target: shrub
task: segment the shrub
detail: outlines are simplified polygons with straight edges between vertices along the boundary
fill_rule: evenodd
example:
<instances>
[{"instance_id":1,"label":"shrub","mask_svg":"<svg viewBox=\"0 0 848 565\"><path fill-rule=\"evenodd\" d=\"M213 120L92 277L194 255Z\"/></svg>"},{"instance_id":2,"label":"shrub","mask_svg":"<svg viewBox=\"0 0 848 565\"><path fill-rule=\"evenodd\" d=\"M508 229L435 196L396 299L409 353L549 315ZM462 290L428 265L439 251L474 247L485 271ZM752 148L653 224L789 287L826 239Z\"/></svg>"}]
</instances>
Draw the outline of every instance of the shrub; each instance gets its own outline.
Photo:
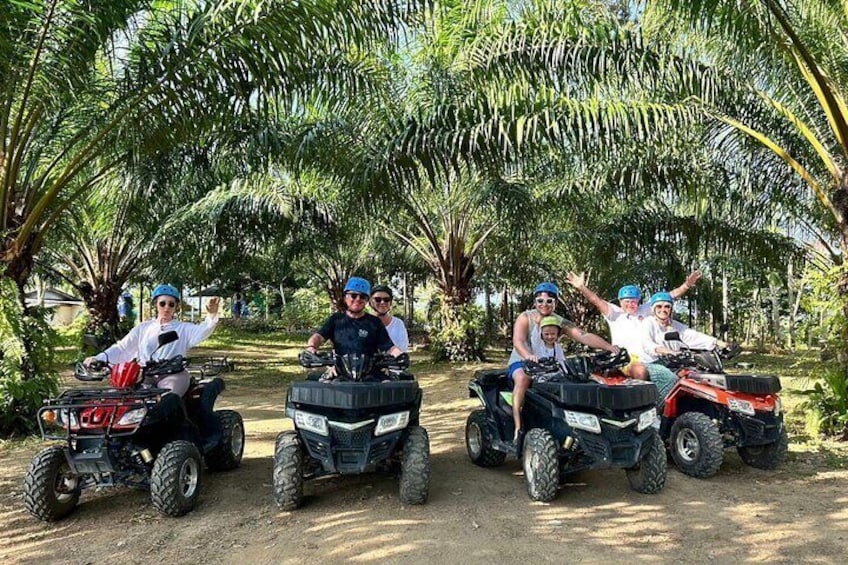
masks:
<instances>
[{"instance_id":1,"label":"shrub","mask_svg":"<svg viewBox=\"0 0 848 565\"><path fill-rule=\"evenodd\" d=\"M59 342L59 338L46 321L46 311L41 308L24 309L19 300L17 289L12 280L0 280L0 437L7 437L17 433L29 433L36 428L35 414L45 398L56 393L58 384L57 376L52 370L54 360L53 349Z\"/></svg>"}]
</instances>

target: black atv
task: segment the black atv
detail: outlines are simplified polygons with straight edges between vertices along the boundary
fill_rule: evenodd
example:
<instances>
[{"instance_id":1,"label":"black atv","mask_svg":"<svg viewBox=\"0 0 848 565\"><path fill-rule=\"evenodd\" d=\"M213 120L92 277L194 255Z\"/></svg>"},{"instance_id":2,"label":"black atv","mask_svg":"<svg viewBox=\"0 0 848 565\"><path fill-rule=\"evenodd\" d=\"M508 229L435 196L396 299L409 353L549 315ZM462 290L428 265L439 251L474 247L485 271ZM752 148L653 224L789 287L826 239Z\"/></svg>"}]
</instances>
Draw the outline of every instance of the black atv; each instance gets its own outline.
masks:
<instances>
[{"instance_id":1,"label":"black atv","mask_svg":"<svg viewBox=\"0 0 848 565\"><path fill-rule=\"evenodd\" d=\"M44 521L58 520L69 514L76 507L83 488L128 486L149 489L153 505L160 513L179 517L193 509L200 490L202 460L210 470L229 470L240 466L244 443L243 419L237 412L229 410L212 411L216 398L225 388L221 378L194 381L183 399L163 389L147 387L140 382L148 376L173 374L184 370L188 363L187 359L177 358L149 363L143 369L133 362L112 366L107 363L97 363L88 368L80 363L76 365L75 376L82 381L100 381L112 374L113 386L118 380L114 375L129 370L139 379L110 388L76 389L64 391L58 398L47 400L37 415L44 439L64 439L65 445L46 448L34 457L25 477L24 486L25 505L31 514ZM159 337L159 347L177 340L177 332L166 332Z\"/></svg>"},{"instance_id":2,"label":"black atv","mask_svg":"<svg viewBox=\"0 0 848 565\"><path fill-rule=\"evenodd\" d=\"M570 357L562 365L551 358L525 364L525 371L535 380L526 394L522 418L527 433L516 449L511 440L514 435L511 389L504 370L479 371L469 383L469 397L479 397L484 407L469 414L466 425L466 448L472 462L483 467L493 467L502 464L508 455L522 457L528 493L532 500L549 501L554 498L565 475L587 469L624 468L632 488L641 493L657 493L665 484L667 469L664 446L655 428L657 392L653 383L628 379L615 369L629 362L627 351L614 356L607 353Z\"/></svg>"},{"instance_id":3,"label":"black atv","mask_svg":"<svg viewBox=\"0 0 848 565\"><path fill-rule=\"evenodd\" d=\"M308 380L293 383L288 390L285 414L294 421L295 430L279 434L276 441L273 474L274 497L280 508L290 510L299 507L303 501L303 481L334 474L358 474L380 468L400 468L400 501L405 504L423 504L428 497L430 469L428 433L419 423L422 392L412 374L406 372L410 360L405 353L397 358L386 355L379 356L320 354L302 352L300 363L306 368L335 367L335 375L331 377L330 373L309 375Z\"/></svg>"}]
</instances>

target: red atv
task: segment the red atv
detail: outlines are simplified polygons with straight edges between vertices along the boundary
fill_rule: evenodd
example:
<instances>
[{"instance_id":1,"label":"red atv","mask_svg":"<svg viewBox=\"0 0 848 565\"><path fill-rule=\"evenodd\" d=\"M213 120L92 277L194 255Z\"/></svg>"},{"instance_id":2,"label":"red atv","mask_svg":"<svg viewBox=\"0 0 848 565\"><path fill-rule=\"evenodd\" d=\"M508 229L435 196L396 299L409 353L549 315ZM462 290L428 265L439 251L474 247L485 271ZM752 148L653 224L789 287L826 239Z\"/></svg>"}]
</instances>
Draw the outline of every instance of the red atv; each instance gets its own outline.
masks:
<instances>
[{"instance_id":1,"label":"red atv","mask_svg":"<svg viewBox=\"0 0 848 565\"><path fill-rule=\"evenodd\" d=\"M184 399L163 389L147 387L141 384L146 377L178 373L187 367L188 361L179 356L174 359L150 362L143 368L135 361L113 365L100 363L88 369L80 363L76 365L75 376L82 381L99 381L110 375L112 388L68 390L55 399L47 400L37 415L43 438L65 440L65 445L45 448L33 458L24 480L24 499L28 512L43 521L59 520L74 510L83 489L93 487L129 486L149 489L153 506L161 513L179 517L194 508L200 490L202 459L211 470L227 470L239 467L243 453L244 431L242 418L237 412L226 410L212 411L216 398L224 388L223 380L217 377L198 381L194 380ZM159 348L178 339L176 332L167 332L159 336Z\"/></svg>"},{"instance_id":2,"label":"red atv","mask_svg":"<svg viewBox=\"0 0 848 565\"><path fill-rule=\"evenodd\" d=\"M784 426L779 395L781 385L778 377L761 375L733 375L725 373L722 362L740 353L738 344L724 350L704 350L684 349L675 355L662 356L657 362L676 372L680 378L669 393L663 406L660 433L667 443L674 461L680 470L689 475L702 478L714 475L722 464L724 449L735 447L744 462L754 467L770 470L775 469L785 458L788 448L787 434ZM679 341L678 332L668 332L665 336L666 341Z\"/></svg>"}]
</instances>

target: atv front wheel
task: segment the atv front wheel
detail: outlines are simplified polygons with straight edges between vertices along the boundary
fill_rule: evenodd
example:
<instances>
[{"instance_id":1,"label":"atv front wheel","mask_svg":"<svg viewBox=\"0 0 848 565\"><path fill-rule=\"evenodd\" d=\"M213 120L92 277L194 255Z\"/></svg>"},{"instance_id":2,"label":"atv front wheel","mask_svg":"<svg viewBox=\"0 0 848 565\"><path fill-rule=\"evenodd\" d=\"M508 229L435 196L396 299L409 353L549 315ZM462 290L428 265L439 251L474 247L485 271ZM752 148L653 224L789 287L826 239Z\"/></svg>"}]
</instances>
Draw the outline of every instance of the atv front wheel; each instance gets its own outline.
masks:
<instances>
[{"instance_id":1,"label":"atv front wheel","mask_svg":"<svg viewBox=\"0 0 848 565\"><path fill-rule=\"evenodd\" d=\"M785 427L776 441L770 444L754 446L738 447L737 450L740 456L745 463L753 467L768 470L775 470L784 460L788 450L788 440Z\"/></svg>"},{"instance_id":2,"label":"atv front wheel","mask_svg":"<svg viewBox=\"0 0 848 565\"><path fill-rule=\"evenodd\" d=\"M678 417L672 427L670 437L670 446L672 457L675 463L681 471L693 477L704 478L714 475L722 465L724 448L722 439L716 424L705 414L698 412L688 412Z\"/></svg>"},{"instance_id":3,"label":"atv front wheel","mask_svg":"<svg viewBox=\"0 0 848 565\"><path fill-rule=\"evenodd\" d=\"M466 446L469 457L474 464L484 467L493 467L501 465L505 461L506 453L495 450L492 446L492 439L491 428L485 410L476 410L468 416L466 424Z\"/></svg>"},{"instance_id":4,"label":"atv front wheel","mask_svg":"<svg viewBox=\"0 0 848 565\"><path fill-rule=\"evenodd\" d=\"M204 456L209 470L220 471L232 470L240 466L243 454L245 437L243 420L239 413L231 410L219 410L214 413L219 420L222 431L222 438L218 446Z\"/></svg>"},{"instance_id":5,"label":"atv front wheel","mask_svg":"<svg viewBox=\"0 0 848 565\"><path fill-rule=\"evenodd\" d=\"M304 457L299 438L296 432L290 431L279 434L276 441L275 450L272 482L275 501L282 510L294 510L301 505L303 497L303 480Z\"/></svg>"},{"instance_id":6,"label":"atv front wheel","mask_svg":"<svg viewBox=\"0 0 848 565\"><path fill-rule=\"evenodd\" d=\"M533 428L527 434L524 440L523 463L528 493L532 500L547 502L553 500L557 493L559 485L559 464L557 444L552 435L546 430L538 428Z\"/></svg>"},{"instance_id":7,"label":"atv front wheel","mask_svg":"<svg viewBox=\"0 0 848 565\"><path fill-rule=\"evenodd\" d=\"M655 430L645 444L641 459L636 466L626 469L626 476L632 489L642 494L653 494L659 492L664 486L667 476L667 459L663 442Z\"/></svg>"},{"instance_id":8,"label":"atv front wheel","mask_svg":"<svg viewBox=\"0 0 848 565\"><path fill-rule=\"evenodd\" d=\"M80 479L77 475L72 474L62 447L55 446L43 450L34 457L30 465L24 480L24 499L27 510L38 519L45 521L56 521L70 514L77 505L81 491Z\"/></svg>"},{"instance_id":9,"label":"atv front wheel","mask_svg":"<svg viewBox=\"0 0 848 565\"><path fill-rule=\"evenodd\" d=\"M202 462L201 456L195 445L190 442L182 440L178 440L166 444L156 457L151 474L150 489L152 504L160 513L175 517L182 516L194 508L200 491Z\"/></svg>"},{"instance_id":10,"label":"atv front wheel","mask_svg":"<svg viewBox=\"0 0 848 565\"><path fill-rule=\"evenodd\" d=\"M429 438L425 428L418 426L408 427L407 437L404 443L401 464L400 491L400 500L402 504L413 505L424 504L428 498L429 490L430 467L429 450Z\"/></svg>"}]
</instances>

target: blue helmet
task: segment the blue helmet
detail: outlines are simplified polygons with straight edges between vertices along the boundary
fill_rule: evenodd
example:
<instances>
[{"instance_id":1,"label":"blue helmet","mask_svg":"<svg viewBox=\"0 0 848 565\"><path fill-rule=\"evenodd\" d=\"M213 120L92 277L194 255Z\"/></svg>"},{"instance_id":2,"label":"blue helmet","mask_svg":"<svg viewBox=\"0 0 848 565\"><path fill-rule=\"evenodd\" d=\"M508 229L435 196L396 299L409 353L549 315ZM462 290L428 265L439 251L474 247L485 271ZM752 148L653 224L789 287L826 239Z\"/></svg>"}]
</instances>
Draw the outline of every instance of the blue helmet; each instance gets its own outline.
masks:
<instances>
[{"instance_id":1,"label":"blue helmet","mask_svg":"<svg viewBox=\"0 0 848 565\"><path fill-rule=\"evenodd\" d=\"M370 283L366 279L358 277L351 277L347 282L345 286L344 291L346 293L350 291L356 292L370 296L371 292L371 287Z\"/></svg>"},{"instance_id":2,"label":"blue helmet","mask_svg":"<svg viewBox=\"0 0 848 565\"><path fill-rule=\"evenodd\" d=\"M178 302L180 299L180 293L177 288L171 285L167 284L160 284L153 289L152 296L154 300L160 296L169 296L175 298Z\"/></svg>"},{"instance_id":3,"label":"blue helmet","mask_svg":"<svg viewBox=\"0 0 848 565\"><path fill-rule=\"evenodd\" d=\"M652 308L657 304L662 303L666 303L672 306L674 301L672 296L669 292L661 291L663 292L658 292L652 295L650 299L650 305Z\"/></svg>"},{"instance_id":4,"label":"blue helmet","mask_svg":"<svg viewBox=\"0 0 848 565\"><path fill-rule=\"evenodd\" d=\"M559 295L558 287L554 283L548 282L542 282L537 285L534 291L534 296L540 293L544 292L550 295L557 296Z\"/></svg>"},{"instance_id":5,"label":"blue helmet","mask_svg":"<svg viewBox=\"0 0 848 565\"><path fill-rule=\"evenodd\" d=\"M639 288L635 285L627 285L620 288L618 292L618 300L627 299L634 299L641 300L642 296Z\"/></svg>"}]
</instances>

